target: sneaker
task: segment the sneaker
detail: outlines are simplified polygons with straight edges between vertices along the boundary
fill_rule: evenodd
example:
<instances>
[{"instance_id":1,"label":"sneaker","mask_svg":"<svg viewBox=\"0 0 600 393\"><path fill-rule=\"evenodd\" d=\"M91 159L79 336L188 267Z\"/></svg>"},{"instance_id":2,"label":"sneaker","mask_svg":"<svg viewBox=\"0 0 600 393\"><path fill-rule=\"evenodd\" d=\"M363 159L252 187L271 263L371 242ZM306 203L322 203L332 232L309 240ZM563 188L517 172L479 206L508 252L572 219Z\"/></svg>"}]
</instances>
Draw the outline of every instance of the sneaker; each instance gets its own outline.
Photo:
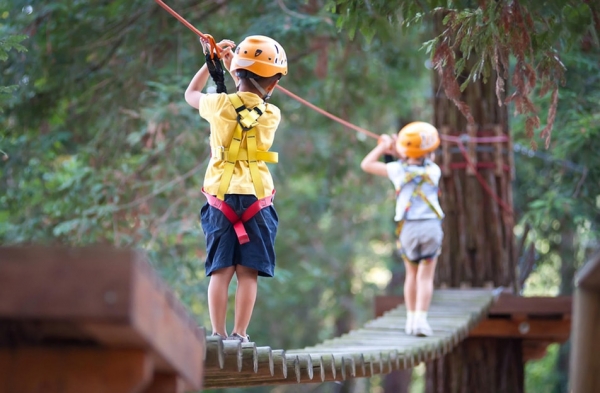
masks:
<instances>
[{"instance_id":1,"label":"sneaker","mask_svg":"<svg viewBox=\"0 0 600 393\"><path fill-rule=\"evenodd\" d=\"M218 333L214 332L216 333L212 333L213 338L214 337L218 337L222 339L227 339L227 337L224 337Z\"/></svg>"},{"instance_id":2,"label":"sneaker","mask_svg":"<svg viewBox=\"0 0 600 393\"><path fill-rule=\"evenodd\" d=\"M432 336L433 332L430 326L425 318L419 318L414 321L413 328L413 334L416 336L423 337Z\"/></svg>"},{"instance_id":3,"label":"sneaker","mask_svg":"<svg viewBox=\"0 0 600 393\"><path fill-rule=\"evenodd\" d=\"M406 324L405 327L405 333L408 335L412 335L413 333L413 318L407 318Z\"/></svg>"},{"instance_id":4,"label":"sneaker","mask_svg":"<svg viewBox=\"0 0 600 393\"><path fill-rule=\"evenodd\" d=\"M236 333L232 333L229 337L226 338L229 340L237 340L243 342L241 343L245 343L249 342L250 338L250 335L242 336Z\"/></svg>"}]
</instances>

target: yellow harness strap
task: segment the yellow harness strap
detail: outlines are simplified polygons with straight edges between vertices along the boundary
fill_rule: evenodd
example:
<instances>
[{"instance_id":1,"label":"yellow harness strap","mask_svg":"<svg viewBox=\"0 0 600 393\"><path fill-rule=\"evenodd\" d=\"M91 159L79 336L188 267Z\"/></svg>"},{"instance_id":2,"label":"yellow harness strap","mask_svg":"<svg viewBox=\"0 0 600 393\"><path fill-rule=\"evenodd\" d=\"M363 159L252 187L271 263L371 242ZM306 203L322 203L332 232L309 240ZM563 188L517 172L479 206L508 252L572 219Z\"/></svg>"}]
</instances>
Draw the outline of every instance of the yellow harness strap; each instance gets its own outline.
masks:
<instances>
[{"instance_id":1,"label":"yellow harness strap","mask_svg":"<svg viewBox=\"0 0 600 393\"><path fill-rule=\"evenodd\" d=\"M236 161L243 160L248 160L252 180L258 200L265 197L264 189L257 161L262 157L257 153L256 132L254 128L258 123L258 120L266 109L265 104L260 104L251 109L246 108L242 101L237 94L229 94L228 97L235 109L238 115L236 128L234 132L233 137L226 155L222 154L226 163L217 194L217 198L223 200L228 189L232 178ZM245 135L246 141L247 149L241 149L241 143ZM224 147L222 152L225 153ZM245 153L240 152L245 151Z\"/></svg>"},{"instance_id":2,"label":"yellow harness strap","mask_svg":"<svg viewBox=\"0 0 600 393\"><path fill-rule=\"evenodd\" d=\"M262 161L270 163L278 163L278 153L274 152L257 150L257 161ZM227 161L229 157L229 149L223 147L211 148L211 157L217 160L222 161ZM237 161L243 161L248 160L248 153L246 149L240 148L238 152Z\"/></svg>"}]
</instances>

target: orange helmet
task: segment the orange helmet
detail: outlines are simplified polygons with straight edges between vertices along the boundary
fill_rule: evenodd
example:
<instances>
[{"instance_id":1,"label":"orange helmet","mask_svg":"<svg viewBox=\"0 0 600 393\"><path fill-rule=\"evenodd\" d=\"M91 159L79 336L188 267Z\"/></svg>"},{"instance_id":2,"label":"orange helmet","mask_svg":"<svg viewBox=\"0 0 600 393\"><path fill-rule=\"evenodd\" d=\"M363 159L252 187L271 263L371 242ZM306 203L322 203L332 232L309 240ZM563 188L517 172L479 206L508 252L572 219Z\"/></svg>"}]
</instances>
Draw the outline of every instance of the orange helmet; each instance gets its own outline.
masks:
<instances>
[{"instance_id":1,"label":"orange helmet","mask_svg":"<svg viewBox=\"0 0 600 393\"><path fill-rule=\"evenodd\" d=\"M412 122L402 128L399 132L396 142L397 149L405 156L411 158L419 158L437 149L440 143L439 135L437 129L431 124L424 122Z\"/></svg>"},{"instance_id":2,"label":"orange helmet","mask_svg":"<svg viewBox=\"0 0 600 393\"><path fill-rule=\"evenodd\" d=\"M230 71L242 70L246 70L262 77L270 77L279 74L286 75L288 70L287 59L285 52L281 45L276 41L268 37L259 35L253 35L245 38L237 47L231 64Z\"/></svg>"}]
</instances>

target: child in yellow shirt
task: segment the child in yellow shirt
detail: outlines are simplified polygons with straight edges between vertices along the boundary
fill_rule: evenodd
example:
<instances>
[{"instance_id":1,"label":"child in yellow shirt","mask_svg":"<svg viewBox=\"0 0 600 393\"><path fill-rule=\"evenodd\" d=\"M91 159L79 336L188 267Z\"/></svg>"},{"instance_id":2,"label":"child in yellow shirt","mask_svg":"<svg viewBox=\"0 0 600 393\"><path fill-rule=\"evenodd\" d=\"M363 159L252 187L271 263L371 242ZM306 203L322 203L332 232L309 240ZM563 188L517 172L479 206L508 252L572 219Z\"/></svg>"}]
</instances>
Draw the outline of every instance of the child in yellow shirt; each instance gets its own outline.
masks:
<instances>
[{"instance_id":1,"label":"child in yellow shirt","mask_svg":"<svg viewBox=\"0 0 600 393\"><path fill-rule=\"evenodd\" d=\"M277 153L267 151L271 146L281 118L280 110L275 106L266 102L281 77L287 74L287 59L283 47L276 41L267 36L248 36L236 47L233 41L223 40L218 45L222 50L222 61L236 83L237 90L235 94L208 94L202 93L210 73L205 64L192 79L185 93L185 98L189 105L199 110L200 115L210 123L211 158L204 179L203 189L208 201L203 207L200 214L207 245L206 273L210 278L208 293L209 312L214 335L246 342L250 339L247 332L257 296L258 276L273 277L275 262L274 243L278 226L278 217L273 204L275 189L266 162L277 163ZM226 326L226 315L229 285L234 274L237 278L237 288L235 298L235 318L232 334L228 336Z\"/></svg>"}]
</instances>

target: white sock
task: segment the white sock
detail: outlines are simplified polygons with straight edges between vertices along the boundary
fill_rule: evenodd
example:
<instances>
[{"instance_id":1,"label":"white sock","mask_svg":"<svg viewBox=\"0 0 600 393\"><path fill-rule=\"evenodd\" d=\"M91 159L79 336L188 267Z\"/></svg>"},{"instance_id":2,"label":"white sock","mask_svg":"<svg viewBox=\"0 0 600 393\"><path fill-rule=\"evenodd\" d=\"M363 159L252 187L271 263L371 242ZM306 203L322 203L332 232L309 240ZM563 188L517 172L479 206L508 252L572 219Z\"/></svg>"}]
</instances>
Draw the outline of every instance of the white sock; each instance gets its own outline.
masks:
<instances>
[{"instance_id":1,"label":"white sock","mask_svg":"<svg viewBox=\"0 0 600 393\"><path fill-rule=\"evenodd\" d=\"M410 322L414 320L415 318L415 312L413 311L407 311L407 320Z\"/></svg>"},{"instance_id":2,"label":"white sock","mask_svg":"<svg viewBox=\"0 0 600 393\"><path fill-rule=\"evenodd\" d=\"M427 318L427 311L420 311L418 310L414 312L414 318L417 319L421 319L426 320Z\"/></svg>"}]
</instances>

